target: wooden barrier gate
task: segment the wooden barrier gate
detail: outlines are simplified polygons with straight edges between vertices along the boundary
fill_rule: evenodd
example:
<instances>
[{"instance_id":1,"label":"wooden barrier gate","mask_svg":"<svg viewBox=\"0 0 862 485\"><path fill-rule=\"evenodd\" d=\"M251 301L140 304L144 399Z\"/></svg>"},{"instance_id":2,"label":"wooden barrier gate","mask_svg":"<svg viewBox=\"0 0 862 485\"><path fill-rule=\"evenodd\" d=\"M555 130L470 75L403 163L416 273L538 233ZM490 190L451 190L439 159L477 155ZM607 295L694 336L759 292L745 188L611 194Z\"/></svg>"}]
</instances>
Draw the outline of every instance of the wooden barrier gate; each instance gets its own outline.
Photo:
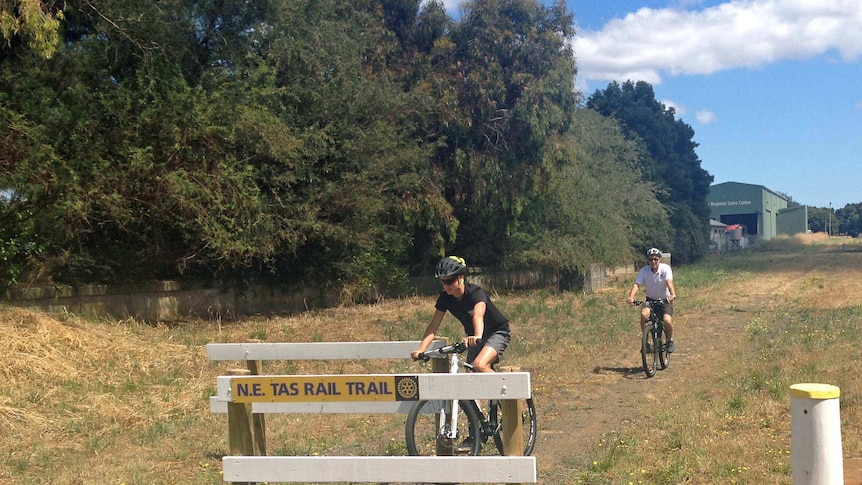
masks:
<instances>
[{"instance_id":1,"label":"wooden barrier gate","mask_svg":"<svg viewBox=\"0 0 862 485\"><path fill-rule=\"evenodd\" d=\"M283 456L266 457L264 413L407 413L417 399L499 399L504 410L517 408L517 400L531 397L529 373L517 372L506 373L311 375L301 376L262 375L262 360L402 359L419 345L418 341L399 342L265 343L207 344L209 360L246 360L248 369L234 375L218 376L218 395L210 398L211 412L228 414L230 456L223 457L224 481L241 483L266 482L415 482L533 483L537 482L535 457L512 456L462 457L367 456L363 457ZM515 433L503 438L522 443L519 426ZM443 341L436 341L431 348L443 346Z\"/></svg>"}]
</instances>

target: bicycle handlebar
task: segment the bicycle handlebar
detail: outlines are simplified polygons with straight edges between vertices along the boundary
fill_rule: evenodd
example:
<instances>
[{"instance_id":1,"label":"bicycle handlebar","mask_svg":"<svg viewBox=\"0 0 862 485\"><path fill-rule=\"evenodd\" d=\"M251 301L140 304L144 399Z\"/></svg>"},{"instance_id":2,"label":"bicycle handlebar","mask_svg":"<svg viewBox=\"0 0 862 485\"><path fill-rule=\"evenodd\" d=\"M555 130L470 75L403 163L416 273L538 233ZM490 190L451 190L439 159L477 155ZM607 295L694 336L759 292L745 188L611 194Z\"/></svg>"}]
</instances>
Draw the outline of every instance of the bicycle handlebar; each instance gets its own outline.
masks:
<instances>
[{"instance_id":1,"label":"bicycle handlebar","mask_svg":"<svg viewBox=\"0 0 862 485\"><path fill-rule=\"evenodd\" d=\"M656 300L647 301L637 300L633 300L632 303L633 306L640 306L646 304L660 303L664 305L669 303L669 301L665 298L666 299Z\"/></svg>"},{"instance_id":2,"label":"bicycle handlebar","mask_svg":"<svg viewBox=\"0 0 862 485\"><path fill-rule=\"evenodd\" d=\"M468 347L466 343L462 341L433 350L424 352L418 354L418 359L426 362L433 358L441 358L446 355L454 353L460 354L466 351ZM485 342L478 339L477 344L481 345Z\"/></svg>"}]
</instances>

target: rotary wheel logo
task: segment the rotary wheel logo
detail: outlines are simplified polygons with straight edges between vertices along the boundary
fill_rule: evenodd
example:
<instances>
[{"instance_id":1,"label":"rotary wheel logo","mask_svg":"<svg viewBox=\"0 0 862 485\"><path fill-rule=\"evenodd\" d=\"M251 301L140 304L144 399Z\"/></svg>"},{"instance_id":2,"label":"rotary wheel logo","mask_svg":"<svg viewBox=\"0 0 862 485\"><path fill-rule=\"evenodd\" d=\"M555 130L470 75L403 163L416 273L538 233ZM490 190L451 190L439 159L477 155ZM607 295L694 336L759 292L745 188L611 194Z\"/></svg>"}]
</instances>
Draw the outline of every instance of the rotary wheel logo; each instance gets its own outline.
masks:
<instances>
[{"instance_id":1,"label":"rotary wheel logo","mask_svg":"<svg viewBox=\"0 0 862 485\"><path fill-rule=\"evenodd\" d=\"M396 376L396 384L397 400L401 401L410 400L418 400L418 376Z\"/></svg>"}]
</instances>

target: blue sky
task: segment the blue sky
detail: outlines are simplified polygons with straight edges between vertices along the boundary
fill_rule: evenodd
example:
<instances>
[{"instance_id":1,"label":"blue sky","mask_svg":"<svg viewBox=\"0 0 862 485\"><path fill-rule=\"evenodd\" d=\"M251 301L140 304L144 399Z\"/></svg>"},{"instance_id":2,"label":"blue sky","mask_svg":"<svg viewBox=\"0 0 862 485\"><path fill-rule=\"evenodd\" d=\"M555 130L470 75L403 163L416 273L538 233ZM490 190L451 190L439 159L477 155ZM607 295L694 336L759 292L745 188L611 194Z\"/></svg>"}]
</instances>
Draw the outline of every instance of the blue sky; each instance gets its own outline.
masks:
<instances>
[{"instance_id":1,"label":"blue sky","mask_svg":"<svg viewBox=\"0 0 862 485\"><path fill-rule=\"evenodd\" d=\"M576 86L587 95L606 87L609 81L642 80L652 84L657 99L676 110L676 115L694 129L701 166L715 177L714 183L731 181L762 185L808 206L841 208L847 204L862 202L862 0L565 0L578 28L574 46L578 71ZM460 1L448 0L444 2L454 15Z\"/></svg>"}]
</instances>

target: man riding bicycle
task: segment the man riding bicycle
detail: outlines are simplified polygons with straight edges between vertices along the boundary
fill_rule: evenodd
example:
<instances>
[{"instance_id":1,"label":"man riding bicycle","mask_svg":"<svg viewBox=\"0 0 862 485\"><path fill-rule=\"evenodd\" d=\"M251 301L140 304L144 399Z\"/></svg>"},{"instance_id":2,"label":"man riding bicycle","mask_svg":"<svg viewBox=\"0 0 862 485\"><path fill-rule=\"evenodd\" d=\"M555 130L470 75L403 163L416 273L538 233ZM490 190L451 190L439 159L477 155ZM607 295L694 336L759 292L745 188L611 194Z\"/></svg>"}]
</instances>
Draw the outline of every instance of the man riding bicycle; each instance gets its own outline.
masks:
<instances>
[{"instance_id":1,"label":"man riding bicycle","mask_svg":"<svg viewBox=\"0 0 862 485\"><path fill-rule=\"evenodd\" d=\"M673 282L673 273L670 265L660 262L662 254L658 248L649 248L646 253L648 264L641 268L626 300L630 304L634 302L640 286L644 286L647 301L667 300L663 318L664 329L668 339L667 348L668 353L674 352L673 328L672 322L673 302L676 297L676 291ZM640 320L640 327L642 332L650 315L651 310L649 306L645 306L641 309Z\"/></svg>"}]
</instances>

